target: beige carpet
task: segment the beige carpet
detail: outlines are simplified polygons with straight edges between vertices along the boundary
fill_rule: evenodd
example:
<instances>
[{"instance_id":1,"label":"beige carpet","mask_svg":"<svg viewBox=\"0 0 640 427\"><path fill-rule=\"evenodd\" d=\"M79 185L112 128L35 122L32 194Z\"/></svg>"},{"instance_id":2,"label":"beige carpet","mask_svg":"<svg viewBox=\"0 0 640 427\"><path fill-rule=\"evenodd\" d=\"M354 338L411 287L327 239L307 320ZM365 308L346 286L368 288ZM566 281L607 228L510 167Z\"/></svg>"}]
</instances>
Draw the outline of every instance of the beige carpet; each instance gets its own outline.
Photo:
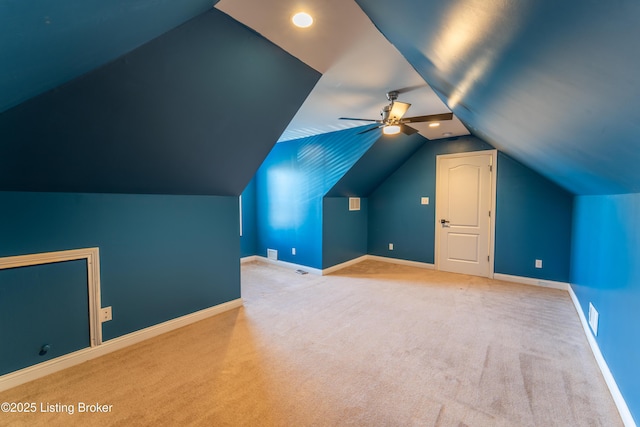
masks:
<instances>
[{"instance_id":1,"label":"beige carpet","mask_svg":"<svg viewBox=\"0 0 640 427\"><path fill-rule=\"evenodd\" d=\"M74 405L74 414L60 413L12 414L0 413L0 425L124 425L289 426L619 426L623 425L589 348L567 292L369 261L364 262L328 276L300 275L291 270L263 263L244 264L242 272L243 307L220 315L2 393L0 402L29 402ZM108 413L77 413L79 402L113 405Z\"/></svg>"}]
</instances>

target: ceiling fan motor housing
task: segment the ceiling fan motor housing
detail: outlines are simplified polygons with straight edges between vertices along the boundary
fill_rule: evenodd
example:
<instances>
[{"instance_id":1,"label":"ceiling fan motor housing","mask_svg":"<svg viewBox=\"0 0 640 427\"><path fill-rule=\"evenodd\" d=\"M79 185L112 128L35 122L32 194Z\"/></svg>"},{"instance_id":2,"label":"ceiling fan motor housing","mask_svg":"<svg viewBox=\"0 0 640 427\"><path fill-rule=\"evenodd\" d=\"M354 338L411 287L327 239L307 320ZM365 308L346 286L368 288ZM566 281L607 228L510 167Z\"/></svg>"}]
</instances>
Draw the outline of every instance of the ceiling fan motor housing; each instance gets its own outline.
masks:
<instances>
[{"instance_id":1,"label":"ceiling fan motor housing","mask_svg":"<svg viewBox=\"0 0 640 427\"><path fill-rule=\"evenodd\" d=\"M387 123L389 119L389 114L391 110L392 106L393 103L384 106L381 111L380 114L384 123Z\"/></svg>"}]
</instances>

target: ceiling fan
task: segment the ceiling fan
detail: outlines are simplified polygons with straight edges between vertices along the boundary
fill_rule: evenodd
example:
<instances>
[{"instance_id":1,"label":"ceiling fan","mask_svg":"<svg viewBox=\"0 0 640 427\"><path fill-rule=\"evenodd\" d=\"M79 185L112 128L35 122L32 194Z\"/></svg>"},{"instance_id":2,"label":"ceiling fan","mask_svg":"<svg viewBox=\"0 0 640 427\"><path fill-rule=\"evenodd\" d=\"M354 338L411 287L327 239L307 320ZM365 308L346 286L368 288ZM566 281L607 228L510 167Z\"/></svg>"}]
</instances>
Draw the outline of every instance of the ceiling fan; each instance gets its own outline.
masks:
<instances>
[{"instance_id":1,"label":"ceiling fan","mask_svg":"<svg viewBox=\"0 0 640 427\"><path fill-rule=\"evenodd\" d=\"M384 133L390 135L396 134L401 132L410 135L419 131L407 125L407 123L428 122L434 122L452 119L453 113L447 113L428 115L409 117L403 117L412 104L396 101L401 90L395 90L387 93L386 95L390 103L384 106L380 113L382 118L378 120L357 118L341 117L338 119L345 120L349 120L375 122L377 125L358 133L361 134L382 128Z\"/></svg>"}]
</instances>

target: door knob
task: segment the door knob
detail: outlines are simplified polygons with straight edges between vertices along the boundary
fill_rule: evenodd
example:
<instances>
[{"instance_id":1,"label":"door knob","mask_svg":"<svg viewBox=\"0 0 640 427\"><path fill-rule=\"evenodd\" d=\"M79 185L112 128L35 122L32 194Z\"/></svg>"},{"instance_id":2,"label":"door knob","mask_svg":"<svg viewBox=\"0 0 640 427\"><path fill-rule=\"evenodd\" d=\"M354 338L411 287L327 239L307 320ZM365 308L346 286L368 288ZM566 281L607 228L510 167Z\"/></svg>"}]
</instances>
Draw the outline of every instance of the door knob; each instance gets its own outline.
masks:
<instances>
[{"instance_id":1,"label":"door knob","mask_svg":"<svg viewBox=\"0 0 640 427\"><path fill-rule=\"evenodd\" d=\"M450 221L443 219L441 219L440 222L441 223L443 227L448 227L448 225L450 222Z\"/></svg>"}]
</instances>

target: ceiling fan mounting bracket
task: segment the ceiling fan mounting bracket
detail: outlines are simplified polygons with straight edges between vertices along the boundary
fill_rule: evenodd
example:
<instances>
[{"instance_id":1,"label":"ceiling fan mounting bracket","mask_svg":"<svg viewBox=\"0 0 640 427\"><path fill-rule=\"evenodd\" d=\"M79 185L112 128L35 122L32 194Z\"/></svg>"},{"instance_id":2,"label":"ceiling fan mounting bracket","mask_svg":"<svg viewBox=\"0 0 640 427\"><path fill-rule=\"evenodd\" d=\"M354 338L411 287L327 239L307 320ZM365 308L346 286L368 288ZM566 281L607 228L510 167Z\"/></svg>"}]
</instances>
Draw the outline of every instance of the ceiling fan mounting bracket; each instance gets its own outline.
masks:
<instances>
[{"instance_id":1,"label":"ceiling fan mounting bracket","mask_svg":"<svg viewBox=\"0 0 640 427\"><path fill-rule=\"evenodd\" d=\"M386 96L389 101L393 102L398 99L399 91L390 91L386 93Z\"/></svg>"}]
</instances>

